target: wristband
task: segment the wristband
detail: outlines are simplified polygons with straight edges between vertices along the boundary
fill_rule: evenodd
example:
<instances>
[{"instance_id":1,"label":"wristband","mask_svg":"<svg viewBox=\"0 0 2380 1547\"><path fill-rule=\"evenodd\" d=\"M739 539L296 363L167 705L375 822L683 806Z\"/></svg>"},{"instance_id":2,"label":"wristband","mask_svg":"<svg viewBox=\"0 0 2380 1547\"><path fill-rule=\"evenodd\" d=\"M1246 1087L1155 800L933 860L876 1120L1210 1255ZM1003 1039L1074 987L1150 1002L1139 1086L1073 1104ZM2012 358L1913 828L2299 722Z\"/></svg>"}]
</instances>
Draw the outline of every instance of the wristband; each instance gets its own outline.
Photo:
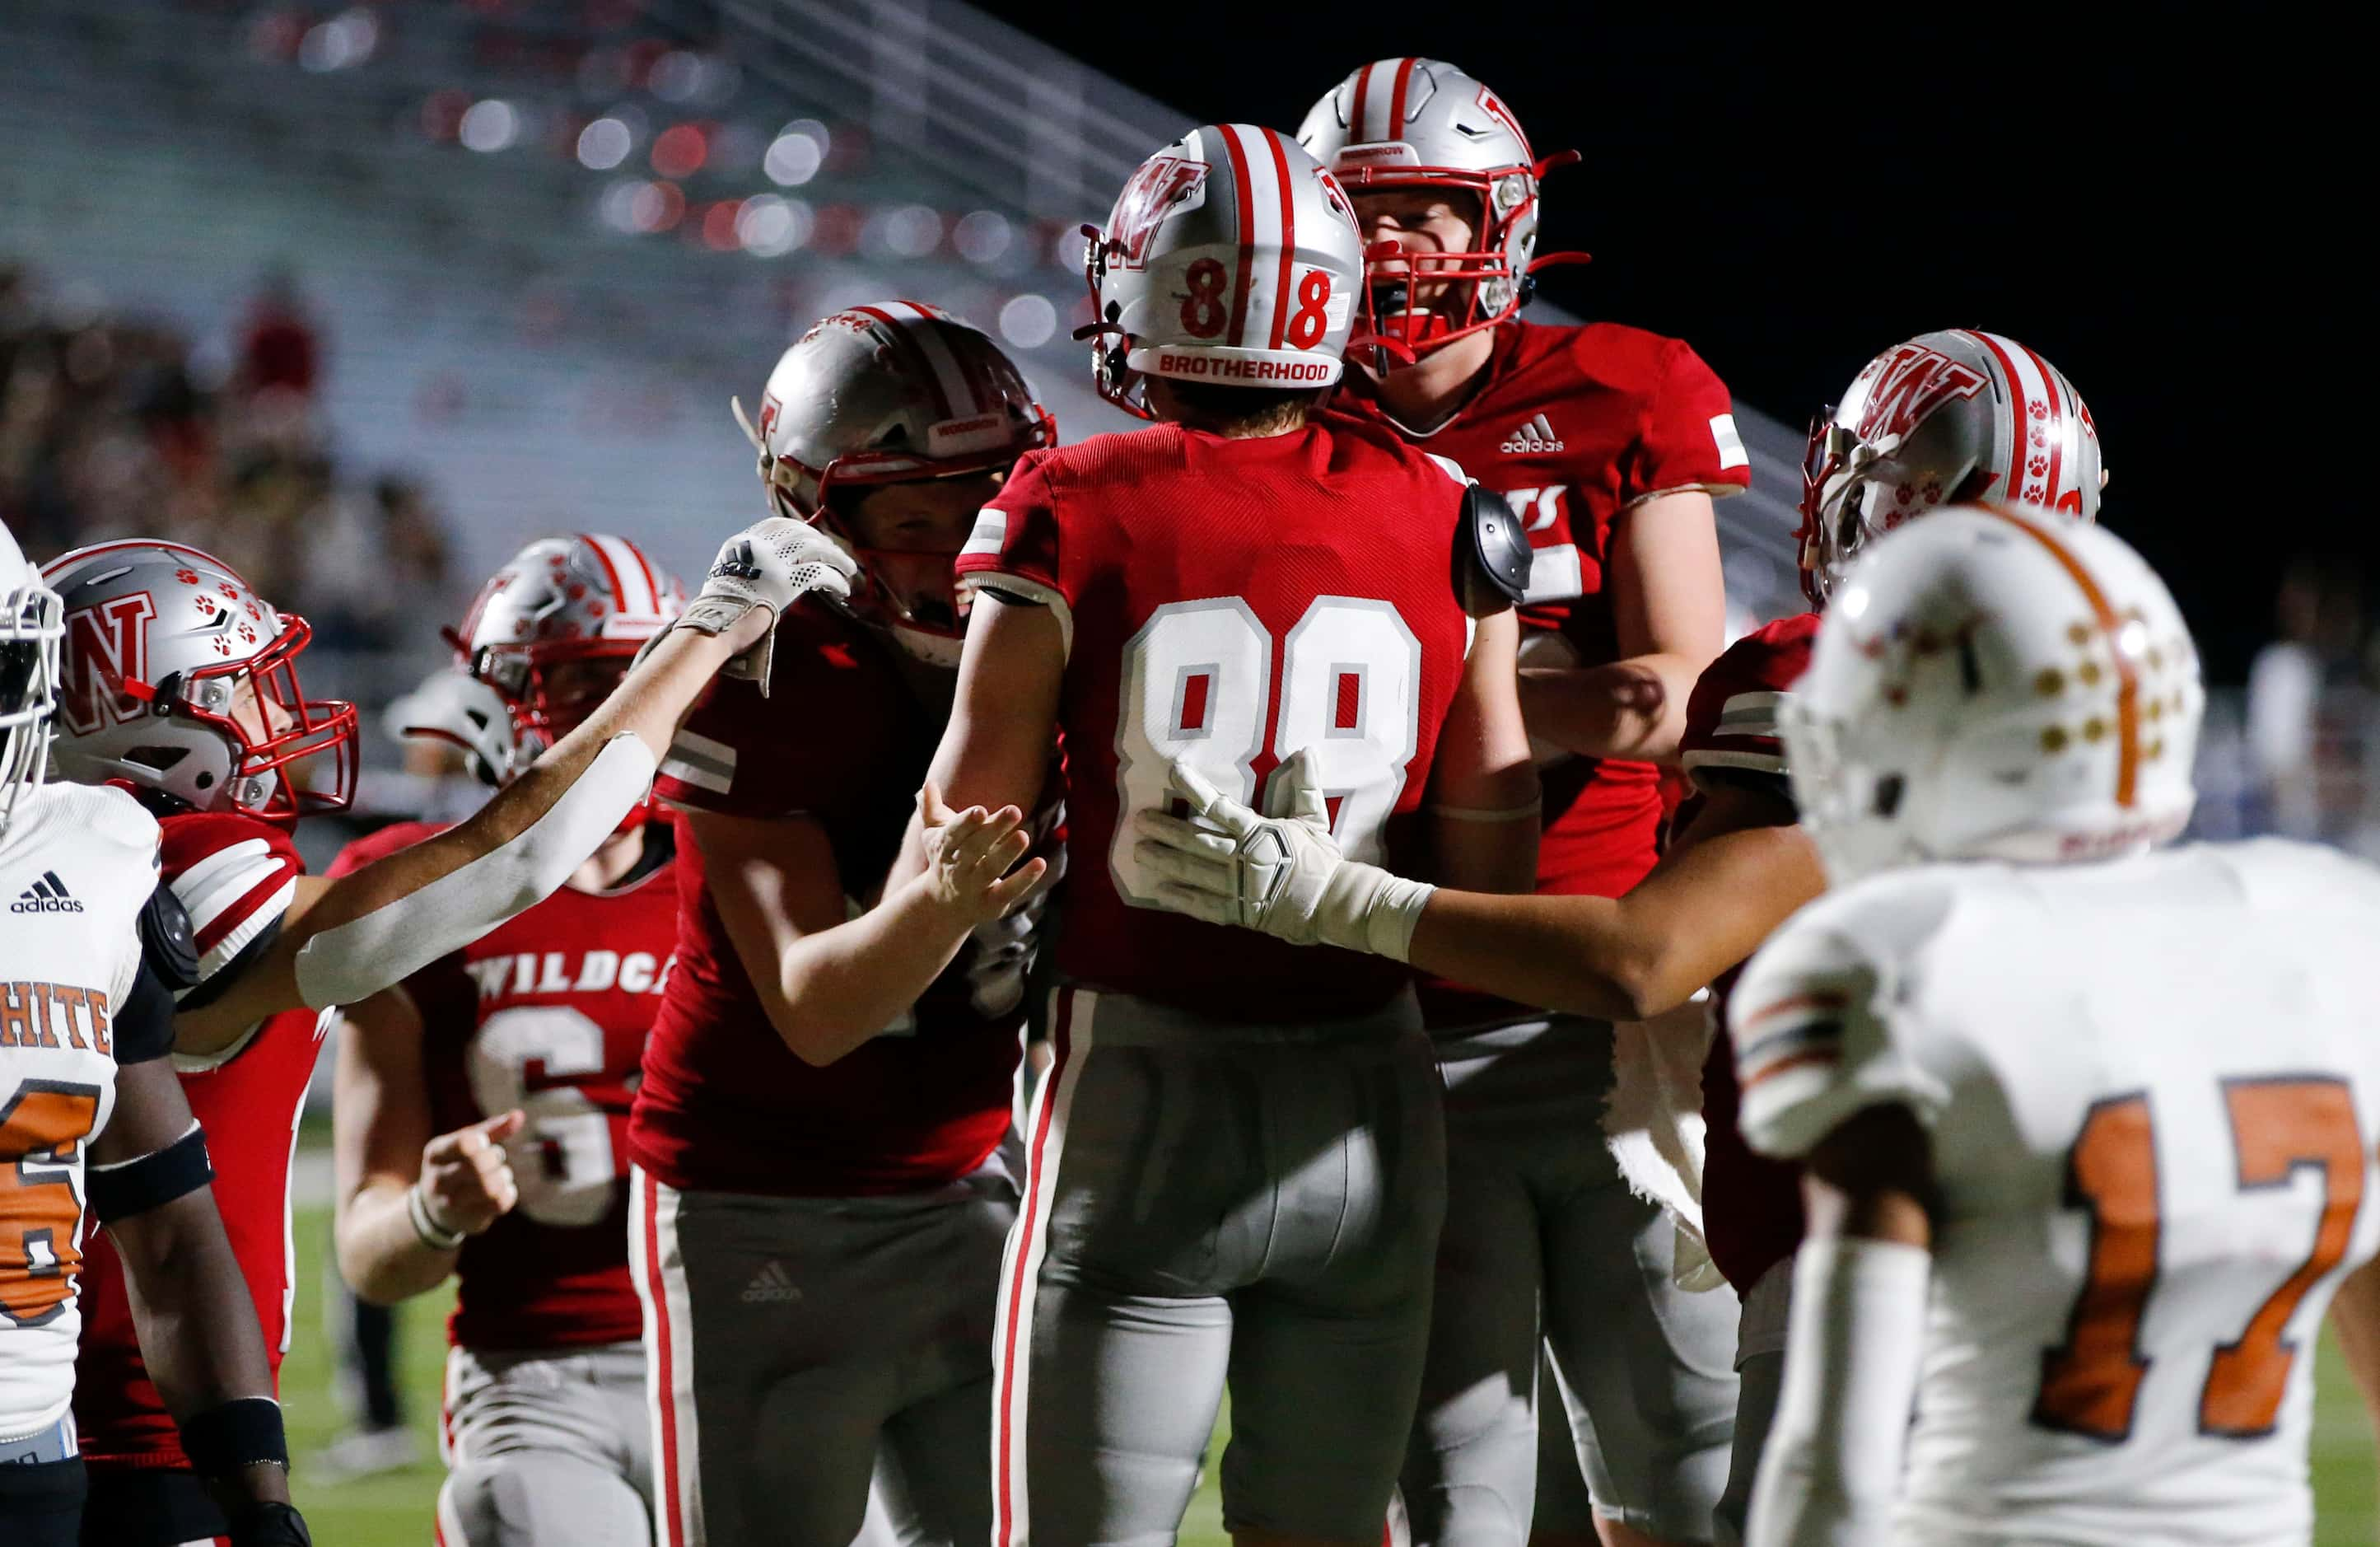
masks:
<instances>
[{"instance_id":1,"label":"wristband","mask_svg":"<svg viewBox=\"0 0 2380 1547\"><path fill-rule=\"evenodd\" d=\"M180 1426L180 1440L196 1473L206 1478L224 1478L244 1467L261 1464L288 1467L288 1456L281 1407L273 1399L261 1395L234 1398L200 1413Z\"/></svg>"},{"instance_id":2,"label":"wristband","mask_svg":"<svg viewBox=\"0 0 2380 1547\"><path fill-rule=\"evenodd\" d=\"M407 1204L408 1218L419 1239L427 1247L441 1253L459 1250L468 1237L465 1233L439 1224L431 1213L426 1195L418 1179L407 1191Z\"/></svg>"}]
</instances>

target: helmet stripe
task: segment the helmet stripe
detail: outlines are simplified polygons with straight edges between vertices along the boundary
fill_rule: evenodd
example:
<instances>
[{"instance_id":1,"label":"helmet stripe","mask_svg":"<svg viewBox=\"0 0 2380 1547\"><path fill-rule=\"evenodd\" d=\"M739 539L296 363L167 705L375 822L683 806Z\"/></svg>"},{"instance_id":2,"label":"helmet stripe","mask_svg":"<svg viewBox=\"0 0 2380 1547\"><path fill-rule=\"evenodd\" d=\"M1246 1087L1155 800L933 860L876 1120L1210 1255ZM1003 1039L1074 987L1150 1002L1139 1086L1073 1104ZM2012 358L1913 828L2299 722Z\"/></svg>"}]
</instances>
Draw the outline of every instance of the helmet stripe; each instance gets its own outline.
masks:
<instances>
[{"instance_id":1,"label":"helmet stripe","mask_svg":"<svg viewBox=\"0 0 2380 1547\"><path fill-rule=\"evenodd\" d=\"M1277 351L1284 347L1284 335L1293 299L1293 261L1296 246L1293 193L1287 161L1279 133L1269 128L1260 130L1269 150L1278 192L1281 227L1279 273L1273 303L1269 347Z\"/></svg>"},{"instance_id":2,"label":"helmet stripe","mask_svg":"<svg viewBox=\"0 0 2380 1547\"><path fill-rule=\"evenodd\" d=\"M2027 503L2049 504L2054 502L2031 500L2026 496L2029 427L2035 408L2042 401L2031 374L2011 351L2011 341L1980 330L1961 330L1991 352L2007 380L2010 393L2010 433L2007 465L1994 469L2001 475L2000 496Z\"/></svg>"},{"instance_id":3,"label":"helmet stripe","mask_svg":"<svg viewBox=\"0 0 2380 1547\"><path fill-rule=\"evenodd\" d=\"M2049 508L2063 510L2063 449L2066 413L2061 379L2035 350L2018 344L2041 377L2047 411L2042 422L2046 434L2049 463L2046 481L2046 497L2043 503Z\"/></svg>"},{"instance_id":4,"label":"helmet stripe","mask_svg":"<svg viewBox=\"0 0 2380 1547\"><path fill-rule=\"evenodd\" d=\"M1370 80L1373 73L1378 67L1378 61L1362 67L1355 74L1354 98L1349 115L1348 138L1351 142L1367 142L1373 138L1368 132L1366 122Z\"/></svg>"},{"instance_id":5,"label":"helmet stripe","mask_svg":"<svg viewBox=\"0 0 2380 1547\"><path fill-rule=\"evenodd\" d=\"M1225 157L1232 172L1238 243L1236 282L1233 287L1228 342L1233 347L1244 346L1248 294L1253 279L1257 214L1248 160L1236 125L1218 125Z\"/></svg>"},{"instance_id":6,"label":"helmet stripe","mask_svg":"<svg viewBox=\"0 0 2380 1547\"><path fill-rule=\"evenodd\" d=\"M1416 62L1415 58L1409 56L1399 60L1394 84L1389 132L1382 139L1401 140L1404 137L1409 83Z\"/></svg>"},{"instance_id":7,"label":"helmet stripe","mask_svg":"<svg viewBox=\"0 0 2380 1547\"><path fill-rule=\"evenodd\" d=\"M978 411L977 396L961 366L941 333L941 321L935 313L913 302L896 301L886 303L895 325L902 329L931 369L946 408L941 419L972 417Z\"/></svg>"},{"instance_id":8,"label":"helmet stripe","mask_svg":"<svg viewBox=\"0 0 2380 1547\"><path fill-rule=\"evenodd\" d=\"M628 606L626 588L619 566L615 563L602 538L590 534L580 534L579 540L594 556L605 574L608 588L614 605L625 611Z\"/></svg>"},{"instance_id":9,"label":"helmet stripe","mask_svg":"<svg viewBox=\"0 0 2380 1547\"><path fill-rule=\"evenodd\" d=\"M885 310L873 306L859 306L851 309L883 324L896 350L904 355L933 396L936 406L935 421L945 420L954 416L941 378L911 331Z\"/></svg>"},{"instance_id":10,"label":"helmet stripe","mask_svg":"<svg viewBox=\"0 0 2380 1547\"><path fill-rule=\"evenodd\" d=\"M2136 800L2140 759L2139 669L2119 642L2122 622L2107 595L2082 561L2046 526L1999 505L1987 504L1975 507L2028 535L2044 547L2073 580L2092 612L2095 623L2107 641L2118 679L2117 723L2119 758L2115 798L2119 807L2131 808Z\"/></svg>"}]
</instances>

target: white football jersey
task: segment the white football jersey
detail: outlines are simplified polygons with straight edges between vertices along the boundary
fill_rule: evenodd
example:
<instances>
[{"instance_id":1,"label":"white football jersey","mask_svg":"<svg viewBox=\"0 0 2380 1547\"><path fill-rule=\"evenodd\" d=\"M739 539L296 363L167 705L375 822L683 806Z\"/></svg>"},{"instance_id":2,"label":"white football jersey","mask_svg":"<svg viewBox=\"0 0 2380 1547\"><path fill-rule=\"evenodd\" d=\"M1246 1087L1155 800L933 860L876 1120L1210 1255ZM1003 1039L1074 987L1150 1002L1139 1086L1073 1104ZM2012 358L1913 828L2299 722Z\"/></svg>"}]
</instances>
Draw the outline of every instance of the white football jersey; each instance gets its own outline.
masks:
<instances>
[{"instance_id":1,"label":"white football jersey","mask_svg":"<svg viewBox=\"0 0 2380 1547\"><path fill-rule=\"evenodd\" d=\"M86 1151L114 1113L116 1060L111 1016L132 988L140 965L140 914L157 883L159 824L120 789L49 783L25 792L0 837L0 1439L24 1437L57 1421L68 1407L80 1321L78 1294L85 1222Z\"/></svg>"},{"instance_id":2,"label":"white football jersey","mask_svg":"<svg viewBox=\"0 0 2380 1547\"><path fill-rule=\"evenodd\" d=\"M1747 1139L1767 1153L1798 1157L1862 1107L1905 1103L1931 1128L1940 1193L1927 1338L1896 1539L1915 1541L2305 1542L2313 1521L2307 1471L2314 1341L2332 1290L2380 1241L2374 1148L2380 1138L2380 979L2365 964L2380 931L2380 872L2333 852L2278 841L2188 847L2093 866L1937 865L1876 876L1803 908L1751 960L1730 1009Z\"/></svg>"}]
</instances>

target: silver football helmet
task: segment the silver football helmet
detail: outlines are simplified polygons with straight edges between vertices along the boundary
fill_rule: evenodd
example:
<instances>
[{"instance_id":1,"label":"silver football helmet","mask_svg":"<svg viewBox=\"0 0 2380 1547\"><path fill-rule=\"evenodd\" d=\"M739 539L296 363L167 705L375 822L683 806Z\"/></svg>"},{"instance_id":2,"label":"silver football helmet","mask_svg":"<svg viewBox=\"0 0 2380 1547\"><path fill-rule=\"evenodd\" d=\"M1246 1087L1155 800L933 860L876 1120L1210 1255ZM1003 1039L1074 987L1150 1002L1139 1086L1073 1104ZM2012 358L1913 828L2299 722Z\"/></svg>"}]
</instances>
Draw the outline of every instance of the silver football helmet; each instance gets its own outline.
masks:
<instances>
[{"instance_id":1,"label":"silver football helmet","mask_svg":"<svg viewBox=\"0 0 2380 1547\"><path fill-rule=\"evenodd\" d=\"M854 553L867 581L862 607L880 613L899 644L923 660L954 665L965 614L952 567L955 554L879 549L861 544L833 508L832 490L1006 470L1026 451L1057 444L1057 427L1020 370L983 331L940 309L911 301L892 300L845 309L823 319L783 352L769 377L756 420L731 398L735 418L759 453L759 472L777 514L816 524Z\"/></svg>"},{"instance_id":2,"label":"silver football helmet","mask_svg":"<svg viewBox=\"0 0 2380 1547\"><path fill-rule=\"evenodd\" d=\"M2088 523L2095 522L2104 478L2095 423L2073 384L2037 353L2006 335L1964 329L1927 333L1887 350L1864 366L1840 402L1814 420L1805 454L1803 524L1797 534L1803 589L1814 606L1822 606L1867 541L1943 503L1994 499L2037 506Z\"/></svg>"},{"instance_id":3,"label":"silver football helmet","mask_svg":"<svg viewBox=\"0 0 2380 1547\"><path fill-rule=\"evenodd\" d=\"M59 773L81 784L123 780L197 810L238 810L274 822L346 808L352 797L357 768L357 712L350 703L305 698L295 664L311 639L304 618L277 612L226 564L197 549L163 540L131 540L79 548L49 563L42 576L63 601L66 633L55 755ZM300 783L292 764L324 758Z\"/></svg>"},{"instance_id":4,"label":"silver football helmet","mask_svg":"<svg viewBox=\"0 0 2380 1547\"><path fill-rule=\"evenodd\" d=\"M1093 340L1094 380L1103 398L1144 419L1154 417L1143 400L1144 376L1252 387L1321 388L1340 380L1343 356L1365 316L1364 249L1351 204L1336 177L1278 131L1244 124L1196 128L1147 159L1126 183L1103 229L1087 227L1086 274L1098 319L1076 335Z\"/></svg>"},{"instance_id":5,"label":"silver football helmet","mask_svg":"<svg viewBox=\"0 0 2380 1547\"><path fill-rule=\"evenodd\" d=\"M44 778L61 669L61 642L64 637L63 603L25 557L14 536L0 526L0 832L5 832L20 795Z\"/></svg>"},{"instance_id":6,"label":"silver football helmet","mask_svg":"<svg viewBox=\"0 0 2380 1547\"><path fill-rule=\"evenodd\" d=\"M1354 196L1378 189L1437 189L1470 194L1479 201L1473 248L1422 256L1376 250L1369 271L1376 334L1408 356L1430 350L1513 316L1531 296L1531 271L1557 264L1586 262L1585 253L1536 254L1539 190L1546 173L1580 158L1570 150L1539 159L1510 108L1483 83L1451 65L1429 59L1399 56L1360 67L1312 107L1297 139Z\"/></svg>"},{"instance_id":7,"label":"silver football helmet","mask_svg":"<svg viewBox=\"0 0 2380 1547\"><path fill-rule=\"evenodd\" d=\"M391 737L402 741L417 739L443 742L464 752L473 775L483 784L498 789L510 783L536 756L537 749L525 744L517 730L512 702L489 683L463 669L448 666L430 673L415 688L392 700L384 720Z\"/></svg>"},{"instance_id":8,"label":"silver football helmet","mask_svg":"<svg viewBox=\"0 0 2380 1547\"><path fill-rule=\"evenodd\" d=\"M504 697L524 749L523 762L575 728L612 686L598 676L581 683L555 682L556 668L572 662L615 661L623 672L641 647L677 616L686 603L682 584L627 539L606 534L585 533L535 540L514 555L480 591L459 631L447 631L463 668Z\"/></svg>"}]
</instances>

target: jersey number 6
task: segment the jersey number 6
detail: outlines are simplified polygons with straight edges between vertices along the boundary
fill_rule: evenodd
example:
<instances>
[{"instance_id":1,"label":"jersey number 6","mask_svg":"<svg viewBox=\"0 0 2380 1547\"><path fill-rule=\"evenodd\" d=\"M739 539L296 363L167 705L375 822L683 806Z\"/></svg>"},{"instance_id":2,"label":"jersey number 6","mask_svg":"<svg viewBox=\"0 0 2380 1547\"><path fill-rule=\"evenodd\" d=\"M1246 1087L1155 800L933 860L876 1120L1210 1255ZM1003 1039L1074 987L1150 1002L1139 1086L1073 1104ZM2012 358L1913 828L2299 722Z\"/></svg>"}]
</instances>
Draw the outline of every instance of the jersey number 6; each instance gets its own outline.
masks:
<instances>
[{"instance_id":1,"label":"jersey number 6","mask_svg":"<svg viewBox=\"0 0 2380 1547\"><path fill-rule=\"evenodd\" d=\"M100 1090L89 1084L27 1079L0 1111L0 1320L21 1326L41 1326L57 1316L68 1298L80 1261L77 1232L83 1209L71 1173L77 1147L89 1137L99 1115Z\"/></svg>"},{"instance_id":2,"label":"jersey number 6","mask_svg":"<svg viewBox=\"0 0 2380 1547\"><path fill-rule=\"evenodd\" d=\"M1255 804L1255 763L1270 722L1275 758L1313 748L1319 779L1332 805L1334 835L1350 859L1372 863L1383 859L1383 830L1400 798L1418 744L1420 645L1390 603L1346 597L1318 597L1281 643L1281 684L1273 684L1275 640L1242 598L1227 597L1170 603L1157 609L1126 647L1118 739L1120 817L1109 859L1120 895L1142 906L1157 906L1154 883L1141 876L1129 814L1162 806L1171 797L1169 761L1184 759L1227 794Z\"/></svg>"},{"instance_id":3,"label":"jersey number 6","mask_svg":"<svg viewBox=\"0 0 2380 1547\"><path fill-rule=\"evenodd\" d=\"M2160 1230L2157 1158L2148 1097L2143 1092L2101 1101L2092 1107L2070 1152L2066 1204L2090 1213L2092 1229L2087 1278L2074 1306L2065 1343L2046 1352L2034 1423L2113 1443L2127 1438L2148 1361L2137 1349L2140 1328L2157 1274ZM2365 1169L2352 1097L2347 1083L2331 1077L2226 1079L2221 1085L2236 1157L2236 1185L2241 1192L2286 1187L2298 1168L2318 1169L2323 1180L2323 1202L2311 1251L2248 1320L2238 1338L2216 1346L2199 1399L2199 1431L2214 1437L2252 1439L2273 1432L2297 1349L2283 1334L2308 1291L2345 1258L2362 1198Z\"/></svg>"}]
</instances>

